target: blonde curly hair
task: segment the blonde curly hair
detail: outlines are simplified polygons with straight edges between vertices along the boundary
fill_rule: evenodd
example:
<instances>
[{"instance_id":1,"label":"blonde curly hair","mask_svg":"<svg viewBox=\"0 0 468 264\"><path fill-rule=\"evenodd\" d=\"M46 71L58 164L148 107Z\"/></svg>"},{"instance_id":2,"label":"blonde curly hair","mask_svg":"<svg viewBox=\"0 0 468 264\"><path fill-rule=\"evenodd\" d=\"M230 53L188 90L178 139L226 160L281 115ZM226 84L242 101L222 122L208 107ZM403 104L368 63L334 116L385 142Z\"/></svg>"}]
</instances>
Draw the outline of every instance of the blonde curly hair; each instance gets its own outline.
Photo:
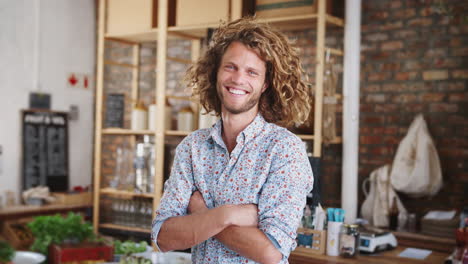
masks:
<instances>
[{"instance_id":1,"label":"blonde curly hair","mask_svg":"<svg viewBox=\"0 0 468 264\"><path fill-rule=\"evenodd\" d=\"M200 103L207 112L213 111L219 116L221 112L221 102L216 89L218 69L223 55L231 43L237 41L258 52L260 56L266 63L266 76L265 81L269 86L260 97L259 110L266 121L287 127L293 124L298 125L306 121L310 112L311 102L309 84L301 77L305 76L298 54L284 35L265 24L256 22L253 17L246 17L227 23L223 23L213 35L207 50L197 62L190 66L184 79L187 87L192 89L192 94Z\"/></svg>"}]
</instances>

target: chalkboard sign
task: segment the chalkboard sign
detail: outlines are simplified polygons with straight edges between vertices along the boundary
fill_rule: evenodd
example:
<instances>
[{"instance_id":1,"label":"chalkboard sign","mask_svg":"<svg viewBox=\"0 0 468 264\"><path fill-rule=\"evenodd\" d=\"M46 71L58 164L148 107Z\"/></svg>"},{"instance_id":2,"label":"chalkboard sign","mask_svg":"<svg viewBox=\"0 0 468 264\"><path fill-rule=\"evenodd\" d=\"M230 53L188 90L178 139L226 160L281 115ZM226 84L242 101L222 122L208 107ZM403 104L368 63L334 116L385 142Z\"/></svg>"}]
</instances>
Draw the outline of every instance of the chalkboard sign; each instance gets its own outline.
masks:
<instances>
[{"instance_id":1,"label":"chalkboard sign","mask_svg":"<svg viewBox=\"0 0 468 264\"><path fill-rule=\"evenodd\" d=\"M124 101L125 99L124 94L108 94L106 100L106 108L105 127L123 128L124 118Z\"/></svg>"},{"instance_id":2,"label":"chalkboard sign","mask_svg":"<svg viewBox=\"0 0 468 264\"><path fill-rule=\"evenodd\" d=\"M22 163L23 185L23 190L38 186L48 186L51 191L67 191L69 183L68 144L68 114L64 112L58 112L31 110L22 110L22 149L23 159Z\"/></svg>"}]
</instances>

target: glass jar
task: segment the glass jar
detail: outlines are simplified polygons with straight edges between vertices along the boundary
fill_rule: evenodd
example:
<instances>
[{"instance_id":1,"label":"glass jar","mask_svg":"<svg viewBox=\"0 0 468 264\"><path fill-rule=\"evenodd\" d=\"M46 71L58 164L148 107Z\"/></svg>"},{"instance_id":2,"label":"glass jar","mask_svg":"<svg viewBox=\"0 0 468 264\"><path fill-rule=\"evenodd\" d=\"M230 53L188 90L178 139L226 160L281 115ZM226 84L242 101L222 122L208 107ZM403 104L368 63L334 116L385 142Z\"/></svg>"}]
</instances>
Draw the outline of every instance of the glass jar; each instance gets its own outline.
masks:
<instances>
[{"instance_id":1,"label":"glass jar","mask_svg":"<svg viewBox=\"0 0 468 264\"><path fill-rule=\"evenodd\" d=\"M345 257L354 257L358 254L359 250L359 239L360 233L359 235L358 225L351 224L344 224L342 227L340 234L340 256Z\"/></svg>"}]
</instances>

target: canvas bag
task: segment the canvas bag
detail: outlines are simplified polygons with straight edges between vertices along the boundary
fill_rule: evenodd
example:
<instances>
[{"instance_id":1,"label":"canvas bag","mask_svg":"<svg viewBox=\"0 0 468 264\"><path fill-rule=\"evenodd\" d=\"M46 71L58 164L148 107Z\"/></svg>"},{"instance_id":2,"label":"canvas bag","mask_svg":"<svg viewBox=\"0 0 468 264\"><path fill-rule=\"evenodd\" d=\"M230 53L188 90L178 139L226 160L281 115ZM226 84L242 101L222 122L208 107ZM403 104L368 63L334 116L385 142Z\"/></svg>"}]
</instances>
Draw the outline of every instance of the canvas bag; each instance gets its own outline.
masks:
<instances>
[{"instance_id":1,"label":"canvas bag","mask_svg":"<svg viewBox=\"0 0 468 264\"><path fill-rule=\"evenodd\" d=\"M389 225L388 212L391 206L391 202L393 201L393 197L396 197L399 214L398 221L400 226L404 226L407 218L407 211L400 200L390 183L389 176L389 165L385 165L373 171L367 179L363 182L362 186L363 192L366 197L361 207L361 216L368 221L370 225L381 227L388 227ZM369 191L365 188L367 183L370 184Z\"/></svg>"},{"instance_id":2,"label":"canvas bag","mask_svg":"<svg viewBox=\"0 0 468 264\"><path fill-rule=\"evenodd\" d=\"M394 189L413 197L432 196L436 194L442 187L442 176L439 158L434 144L429 134L426 123L421 113L413 121L406 135L400 143L394 160L390 176L391 182Z\"/></svg>"}]
</instances>

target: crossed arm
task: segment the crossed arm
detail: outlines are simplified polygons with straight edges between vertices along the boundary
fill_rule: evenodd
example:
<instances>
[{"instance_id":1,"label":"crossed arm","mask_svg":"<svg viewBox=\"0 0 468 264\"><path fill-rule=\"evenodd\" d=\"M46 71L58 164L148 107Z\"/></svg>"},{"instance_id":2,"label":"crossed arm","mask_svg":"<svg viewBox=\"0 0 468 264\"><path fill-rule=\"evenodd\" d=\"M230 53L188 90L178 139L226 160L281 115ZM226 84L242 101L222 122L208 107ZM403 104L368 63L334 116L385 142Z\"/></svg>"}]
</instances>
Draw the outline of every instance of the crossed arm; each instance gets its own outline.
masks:
<instances>
[{"instance_id":1,"label":"crossed arm","mask_svg":"<svg viewBox=\"0 0 468 264\"><path fill-rule=\"evenodd\" d=\"M278 263L282 259L282 255L263 232L258 229L258 210L256 206L252 204L246 205L226 205L211 209L207 208L205 203L201 194L197 191L191 197L188 209L190 213L189 215L170 218L163 223L157 239L160 250L165 251L189 248L206 240L211 237L215 237L217 239L227 247L243 256L260 263Z\"/></svg>"}]
</instances>

